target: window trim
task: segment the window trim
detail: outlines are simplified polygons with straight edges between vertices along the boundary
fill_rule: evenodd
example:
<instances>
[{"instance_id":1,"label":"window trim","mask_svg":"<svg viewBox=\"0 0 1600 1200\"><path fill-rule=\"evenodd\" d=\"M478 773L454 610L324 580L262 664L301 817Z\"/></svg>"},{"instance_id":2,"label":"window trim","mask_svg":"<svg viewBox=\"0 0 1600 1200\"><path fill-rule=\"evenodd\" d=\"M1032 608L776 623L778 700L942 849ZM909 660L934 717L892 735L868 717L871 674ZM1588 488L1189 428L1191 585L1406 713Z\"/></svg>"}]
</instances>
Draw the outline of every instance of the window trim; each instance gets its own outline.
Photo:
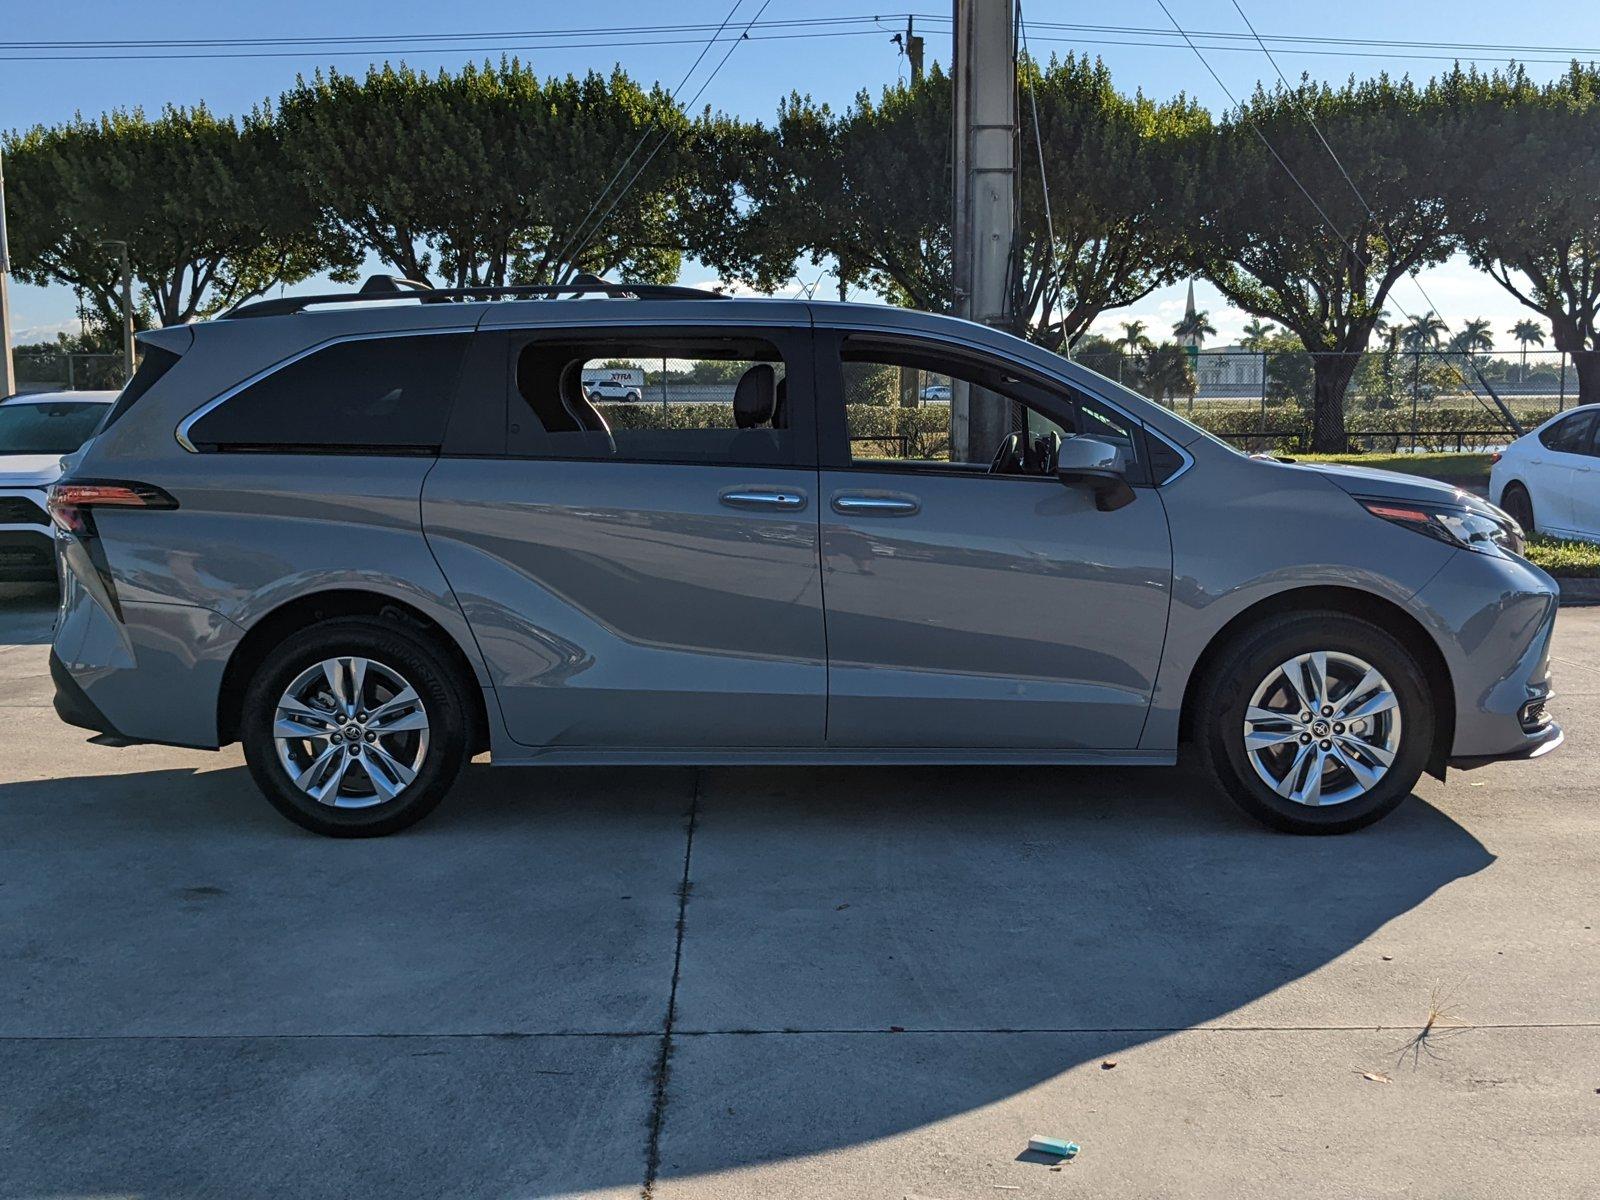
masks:
<instances>
[{"instance_id":1,"label":"window trim","mask_svg":"<svg viewBox=\"0 0 1600 1200\"><path fill-rule=\"evenodd\" d=\"M471 335L476 332L476 325L453 325L420 329L388 330L337 335L308 346L234 384L184 417L175 428L175 437L180 446L190 454L223 453L228 451L201 450L191 441L190 432L196 423L247 389L314 354L341 344L364 341L440 335ZM323 447L307 448L276 444L269 447L247 447L235 452L291 454L358 454L372 456L413 456L435 452L404 447ZM456 399L457 385L452 385L449 402L453 405ZM448 436L451 413L447 415L443 438Z\"/></svg>"},{"instance_id":2,"label":"window trim","mask_svg":"<svg viewBox=\"0 0 1600 1200\"><path fill-rule=\"evenodd\" d=\"M531 462L581 462L710 468L746 471L815 470L817 466L815 425L815 339L810 326L749 322L709 323L621 322L605 324L479 327L478 334L501 337L500 361L505 362L503 452L495 456L479 453L451 454L447 445L445 455L453 457L499 457ZM578 454L530 453L512 449L509 431L513 399L522 400L516 386L515 359L531 341L574 342L614 342L632 337L644 339L741 339L768 342L779 352L789 384L789 426L795 453L789 461L763 462L683 458L659 458L619 454L601 457Z\"/></svg>"},{"instance_id":3,"label":"window trim","mask_svg":"<svg viewBox=\"0 0 1600 1200\"><path fill-rule=\"evenodd\" d=\"M842 351L848 339L901 347L958 364L964 360L1005 370L1064 406L1088 405L1105 409L1125 421L1139 446L1139 477L1127 479L1131 487L1164 487L1188 471L1195 459L1182 447L1151 429L1133 413L1083 386L1045 374L1035 367L989 349L918 333L893 332L871 327L831 326L816 329L818 454L821 469L917 476L971 477L976 473L970 465L895 465L895 460L857 463L851 460L844 400ZM1150 470L1148 439L1155 437L1181 457L1182 466L1157 483ZM1059 484L1052 476L983 475L987 478Z\"/></svg>"}]
</instances>

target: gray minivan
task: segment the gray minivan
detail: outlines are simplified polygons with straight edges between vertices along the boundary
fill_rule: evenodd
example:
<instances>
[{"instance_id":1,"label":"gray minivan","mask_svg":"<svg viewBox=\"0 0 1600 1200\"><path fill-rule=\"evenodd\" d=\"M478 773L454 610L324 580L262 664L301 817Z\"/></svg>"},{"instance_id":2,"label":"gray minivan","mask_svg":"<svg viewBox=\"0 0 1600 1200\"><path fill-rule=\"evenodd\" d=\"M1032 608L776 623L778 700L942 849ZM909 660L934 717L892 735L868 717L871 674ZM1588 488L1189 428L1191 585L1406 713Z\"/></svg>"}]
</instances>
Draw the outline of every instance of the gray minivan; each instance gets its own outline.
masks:
<instances>
[{"instance_id":1,"label":"gray minivan","mask_svg":"<svg viewBox=\"0 0 1600 1200\"><path fill-rule=\"evenodd\" d=\"M501 764L914 763L1172 765L1185 740L1244 809L1275 827L1309 834L1355 829L1394 809L1423 772L1546 753L1563 737L1545 710L1557 587L1522 557L1522 531L1498 509L1448 486L1382 472L1248 458L1157 404L1021 339L955 319L882 306L723 298L687 289L628 285L441 291L381 277L356 294L260 300L210 322L146 332L140 369L50 499L64 590L51 659L59 715L110 740L213 748L240 740L256 783L287 817L320 833L356 837L400 830L432 810L474 752ZM647 402L595 404L583 372L621 365L645 372ZM933 380L952 389L948 403L922 402Z\"/></svg>"}]
</instances>

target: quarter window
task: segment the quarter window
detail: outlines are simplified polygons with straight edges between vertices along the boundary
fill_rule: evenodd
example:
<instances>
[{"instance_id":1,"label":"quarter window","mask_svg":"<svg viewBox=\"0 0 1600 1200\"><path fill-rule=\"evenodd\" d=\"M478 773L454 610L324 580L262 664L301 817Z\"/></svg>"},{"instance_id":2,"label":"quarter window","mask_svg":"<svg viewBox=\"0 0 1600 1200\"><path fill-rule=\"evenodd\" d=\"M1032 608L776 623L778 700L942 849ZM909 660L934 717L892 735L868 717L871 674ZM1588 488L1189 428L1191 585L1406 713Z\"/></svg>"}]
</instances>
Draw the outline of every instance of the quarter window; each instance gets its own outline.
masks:
<instances>
[{"instance_id":1,"label":"quarter window","mask_svg":"<svg viewBox=\"0 0 1600 1200\"><path fill-rule=\"evenodd\" d=\"M236 451L414 453L436 452L441 443L468 334L442 334L371 338L338 343L312 353L246 387L194 422L187 434L196 449Z\"/></svg>"},{"instance_id":2,"label":"quarter window","mask_svg":"<svg viewBox=\"0 0 1600 1200\"><path fill-rule=\"evenodd\" d=\"M1545 429L1540 435L1540 440L1546 448L1558 452L1581 454L1588 452L1595 423L1595 412L1591 410L1574 414Z\"/></svg>"}]
</instances>

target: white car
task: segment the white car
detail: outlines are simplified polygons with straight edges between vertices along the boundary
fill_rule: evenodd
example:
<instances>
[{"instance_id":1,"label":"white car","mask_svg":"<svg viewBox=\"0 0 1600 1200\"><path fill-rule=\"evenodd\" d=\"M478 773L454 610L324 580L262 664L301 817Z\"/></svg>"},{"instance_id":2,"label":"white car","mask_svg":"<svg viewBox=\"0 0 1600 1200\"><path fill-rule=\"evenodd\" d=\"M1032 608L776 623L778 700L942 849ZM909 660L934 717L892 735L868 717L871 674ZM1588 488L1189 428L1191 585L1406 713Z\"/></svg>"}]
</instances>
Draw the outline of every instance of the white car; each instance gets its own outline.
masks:
<instances>
[{"instance_id":1,"label":"white car","mask_svg":"<svg viewBox=\"0 0 1600 1200\"><path fill-rule=\"evenodd\" d=\"M616 379L601 379L585 384L589 399L593 402L639 402L641 398L641 390Z\"/></svg>"},{"instance_id":2,"label":"white car","mask_svg":"<svg viewBox=\"0 0 1600 1200\"><path fill-rule=\"evenodd\" d=\"M1560 537L1600 542L1600 433L1600 404L1589 404L1563 412L1517 440L1493 458L1490 475L1490 498L1529 531Z\"/></svg>"},{"instance_id":3,"label":"white car","mask_svg":"<svg viewBox=\"0 0 1600 1200\"><path fill-rule=\"evenodd\" d=\"M946 384L933 384L924 387L921 392L920 397L924 403L950 403L952 398L952 391L950 386Z\"/></svg>"},{"instance_id":4,"label":"white car","mask_svg":"<svg viewBox=\"0 0 1600 1200\"><path fill-rule=\"evenodd\" d=\"M117 393L108 391L65 391L18 394L0 401L0 583L55 581L53 534L45 506L47 488L59 477L61 457L75 453L93 434Z\"/></svg>"}]
</instances>

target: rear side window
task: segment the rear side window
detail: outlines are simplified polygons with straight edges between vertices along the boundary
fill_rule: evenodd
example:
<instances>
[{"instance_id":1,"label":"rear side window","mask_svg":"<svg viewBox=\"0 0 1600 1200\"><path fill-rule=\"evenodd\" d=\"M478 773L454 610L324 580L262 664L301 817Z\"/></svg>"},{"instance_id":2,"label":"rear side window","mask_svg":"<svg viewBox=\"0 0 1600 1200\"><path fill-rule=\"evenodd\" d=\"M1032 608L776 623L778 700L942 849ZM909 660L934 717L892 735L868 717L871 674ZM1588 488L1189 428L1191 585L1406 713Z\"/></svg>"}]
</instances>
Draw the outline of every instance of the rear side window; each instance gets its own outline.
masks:
<instances>
[{"instance_id":1,"label":"rear side window","mask_svg":"<svg viewBox=\"0 0 1600 1200\"><path fill-rule=\"evenodd\" d=\"M238 391L195 421L186 433L191 444L199 450L323 453L435 453L441 444L468 334L442 334L370 338L333 344L297 360Z\"/></svg>"},{"instance_id":2,"label":"rear side window","mask_svg":"<svg viewBox=\"0 0 1600 1200\"><path fill-rule=\"evenodd\" d=\"M1592 410L1575 414L1550 426L1539 435L1543 445L1552 451L1582 454L1589 451L1590 438L1595 422L1596 413Z\"/></svg>"},{"instance_id":3,"label":"rear side window","mask_svg":"<svg viewBox=\"0 0 1600 1200\"><path fill-rule=\"evenodd\" d=\"M165 375L180 360L180 355L164 348L156 346L146 346L133 376L121 391L99 426L100 431L107 428L117 421Z\"/></svg>"},{"instance_id":4,"label":"rear side window","mask_svg":"<svg viewBox=\"0 0 1600 1200\"><path fill-rule=\"evenodd\" d=\"M775 341L732 331L685 335L645 330L594 335L574 340L536 338L515 346L506 439L511 454L524 457L726 465L782 465L796 462L797 443L791 421L789 362Z\"/></svg>"}]
</instances>

